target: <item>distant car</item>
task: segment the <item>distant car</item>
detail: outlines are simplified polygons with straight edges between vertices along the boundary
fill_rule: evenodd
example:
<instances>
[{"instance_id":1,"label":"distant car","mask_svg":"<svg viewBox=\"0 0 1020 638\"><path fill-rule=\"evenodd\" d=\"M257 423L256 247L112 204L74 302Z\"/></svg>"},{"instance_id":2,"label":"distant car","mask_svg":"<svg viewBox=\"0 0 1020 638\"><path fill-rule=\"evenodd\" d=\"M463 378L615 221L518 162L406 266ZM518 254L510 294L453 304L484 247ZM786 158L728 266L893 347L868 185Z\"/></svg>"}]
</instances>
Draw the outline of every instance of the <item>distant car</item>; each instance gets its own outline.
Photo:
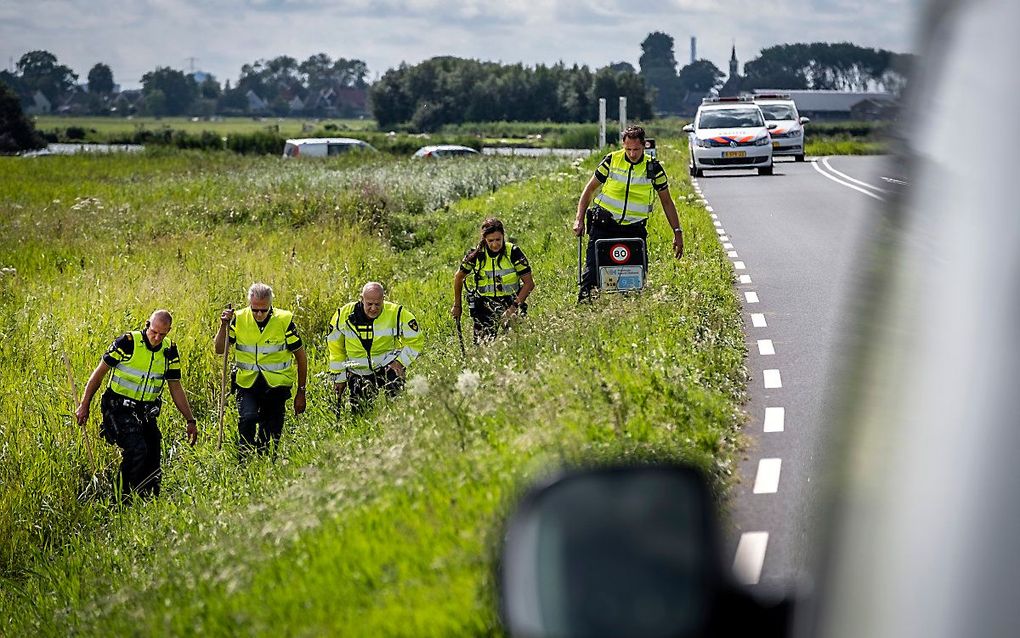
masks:
<instances>
[{"instance_id":1,"label":"distant car","mask_svg":"<svg viewBox=\"0 0 1020 638\"><path fill-rule=\"evenodd\" d=\"M757 169L759 175L771 175L773 171L773 157L772 140L761 109L749 98L705 98L698 110L692 123L682 129L689 134L690 161L689 168L692 176L702 176L705 169Z\"/></svg>"},{"instance_id":2,"label":"distant car","mask_svg":"<svg viewBox=\"0 0 1020 638\"><path fill-rule=\"evenodd\" d=\"M787 94L755 94L753 99L762 111L767 124L775 124L776 128L770 130L770 134L773 141L773 156L794 156L796 161L801 162L805 159L804 143L805 135L803 125L811 122L809 118L799 116L794 100Z\"/></svg>"},{"instance_id":3,"label":"distant car","mask_svg":"<svg viewBox=\"0 0 1020 638\"><path fill-rule=\"evenodd\" d=\"M283 158L302 157L329 157L341 155L353 151L361 151L376 152L376 149L369 144L361 140L350 138L302 138L298 139L287 139L283 154Z\"/></svg>"},{"instance_id":4,"label":"distant car","mask_svg":"<svg viewBox=\"0 0 1020 638\"><path fill-rule=\"evenodd\" d=\"M418 149L412 156L416 158L439 158L450 157L479 155L478 151L469 147L458 145L429 145Z\"/></svg>"}]
</instances>

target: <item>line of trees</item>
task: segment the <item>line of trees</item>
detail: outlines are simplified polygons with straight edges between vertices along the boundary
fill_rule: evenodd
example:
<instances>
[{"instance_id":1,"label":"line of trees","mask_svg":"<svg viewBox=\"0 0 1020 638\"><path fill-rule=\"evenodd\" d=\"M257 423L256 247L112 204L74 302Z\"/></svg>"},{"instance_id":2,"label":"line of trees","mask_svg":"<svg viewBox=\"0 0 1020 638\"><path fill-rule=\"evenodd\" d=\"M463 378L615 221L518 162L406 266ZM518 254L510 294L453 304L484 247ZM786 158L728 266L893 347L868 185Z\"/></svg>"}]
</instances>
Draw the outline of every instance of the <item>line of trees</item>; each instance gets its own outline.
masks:
<instances>
[{"instance_id":1,"label":"line of trees","mask_svg":"<svg viewBox=\"0 0 1020 638\"><path fill-rule=\"evenodd\" d=\"M725 74L709 60L699 60L678 69L672 36L654 31L641 43L640 72L624 61L593 70L586 66L505 64L452 57L439 57L389 70L369 88L367 65L359 59L331 58L322 52L301 61L287 55L245 64L233 87L228 79L223 85L212 75L159 67L141 77L142 89L117 93L112 70L102 62L91 67L85 87L78 85L78 76L48 51L30 51L19 59L15 72L0 71L0 81L11 87L29 112L105 113L162 115L241 115L250 114L348 117L371 112L382 128L405 127L429 132L447 124L477 121L526 121L583 122L595 119L599 97L608 98L609 118L617 118L617 96L627 96L630 117L649 120L655 114L690 112L705 95L721 88ZM758 57L746 63L743 77L729 78L723 90L738 92L757 88L902 91L913 56L846 43L820 43L781 44L762 50Z\"/></svg>"},{"instance_id":2,"label":"line of trees","mask_svg":"<svg viewBox=\"0 0 1020 638\"><path fill-rule=\"evenodd\" d=\"M773 46L762 50L759 57L746 63L742 85L744 89L766 88L858 91L881 90L899 94L905 85L907 73L915 58L912 54L899 54L887 50L862 47L849 43L828 43L816 42Z\"/></svg>"},{"instance_id":3,"label":"line of trees","mask_svg":"<svg viewBox=\"0 0 1020 638\"><path fill-rule=\"evenodd\" d=\"M370 100L373 114L382 128L405 125L415 130L432 131L444 125L475 121L523 121L590 122L597 116L598 98L603 97L608 99L608 118L618 118L618 96L627 97L629 118L651 118L653 114L645 83L629 64L615 64L593 71L586 66L557 64L528 67L521 64L504 64L452 57L436 57L412 66L404 64L388 71L370 89Z\"/></svg>"},{"instance_id":4,"label":"line of trees","mask_svg":"<svg viewBox=\"0 0 1020 638\"><path fill-rule=\"evenodd\" d=\"M367 90L368 67L362 60L339 58L334 60L324 53L316 54L301 62L287 55L243 65L236 85L232 88L228 79L224 86L211 74L187 72L160 66L141 77L142 89L118 93L112 70L104 63L96 63L89 72L84 86L78 84L78 75L57 60L55 54L40 50L26 53L19 59L14 72L0 70L0 80L20 96L23 107L31 109L40 107L37 95L41 94L49 104L49 109L81 114L135 113L153 115L241 115L250 113L288 115L298 111L306 115L350 116L364 113Z\"/></svg>"}]
</instances>

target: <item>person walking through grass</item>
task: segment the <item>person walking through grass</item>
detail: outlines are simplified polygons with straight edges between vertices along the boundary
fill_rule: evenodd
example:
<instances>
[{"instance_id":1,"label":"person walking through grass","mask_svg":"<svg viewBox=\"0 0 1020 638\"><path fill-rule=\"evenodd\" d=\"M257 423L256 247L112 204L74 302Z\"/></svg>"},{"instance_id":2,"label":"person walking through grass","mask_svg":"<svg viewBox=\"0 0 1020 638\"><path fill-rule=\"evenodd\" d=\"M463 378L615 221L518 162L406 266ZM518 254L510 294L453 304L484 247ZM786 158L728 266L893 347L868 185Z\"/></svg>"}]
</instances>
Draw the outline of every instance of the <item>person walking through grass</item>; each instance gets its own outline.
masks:
<instances>
[{"instance_id":1,"label":"person walking through grass","mask_svg":"<svg viewBox=\"0 0 1020 638\"><path fill-rule=\"evenodd\" d=\"M100 401L102 420L100 432L106 441L121 448L120 489L122 498L126 500L133 494L144 496L158 496L161 482L161 447L162 435L156 422L162 406L161 394L164 385L168 387L173 402L185 420L188 442L194 446L198 436L197 425L181 382L180 356L176 345L167 336L172 328L172 315L162 308L152 313L143 330L127 332L116 339L104 355L88 380L76 413L77 422L83 426L88 420L91 402L105 376L112 370L110 381Z\"/></svg>"},{"instance_id":2,"label":"person walking through grass","mask_svg":"<svg viewBox=\"0 0 1020 638\"><path fill-rule=\"evenodd\" d=\"M479 244L466 254L454 277L453 285L454 299L451 315L458 322L462 314L462 292L467 281L469 311L473 321L473 333L475 343L495 338L500 326L505 324L519 312L522 317L527 311L526 300L535 287L531 268L527 258L520 247L506 240L504 226L498 218L488 218L481 225Z\"/></svg>"},{"instance_id":3,"label":"person walking through grass","mask_svg":"<svg viewBox=\"0 0 1020 638\"><path fill-rule=\"evenodd\" d=\"M242 459L252 450L261 453L278 444L282 435L287 401L293 394L293 407L295 415L303 414L306 404L307 356L293 320L293 313L273 306L273 289L265 283L253 283L247 292L248 306L235 313L229 306L221 313L220 324L214 343L216 354L223 354L227 339L235 348L235 371L234 387L237 396L238 414L239 454Z\"/></svg>"},{"instance_id":4,"label":"person walking through grass","mask_svg":"<svg viewBox=\"0 0 1020 638\"><path fill-rule=\"evenodd\" d=\"M413 313L403 306L386 300L383 285L377 282L368 282L363 286L359 300L346 304L334 314L329 324L330 332L327 337L331 376L337 396L338 407L348 386L350 390L349 402L353 413L360 414L369 409L381 388L394 397L403 387L406 377L406 369L421 353L423 337Z\"/></svg>"},{"instance_id":5,"label":"person walking through grass","mask_svg":"<svg viewBox=\"0 0 1020 638\"><path fill-rule=\"evenodd\" d=\"M647 221L654 208L654 201L656 194L673 232L673 254L679 260L683 254L683 236L676 207L671 197L666 174L660 163L644 151L645 130L638 126L630 126L623 133L623 148L605 156L586 185L578 201L573 231L578 238L585 234L587 217L588 239L585 270L581 277L578 302L588 300L597 286L596 259L596 241L600 239L631 238L647 239ZM644 254L640 263L648 263Z\"/></svg>"}]
</instances>

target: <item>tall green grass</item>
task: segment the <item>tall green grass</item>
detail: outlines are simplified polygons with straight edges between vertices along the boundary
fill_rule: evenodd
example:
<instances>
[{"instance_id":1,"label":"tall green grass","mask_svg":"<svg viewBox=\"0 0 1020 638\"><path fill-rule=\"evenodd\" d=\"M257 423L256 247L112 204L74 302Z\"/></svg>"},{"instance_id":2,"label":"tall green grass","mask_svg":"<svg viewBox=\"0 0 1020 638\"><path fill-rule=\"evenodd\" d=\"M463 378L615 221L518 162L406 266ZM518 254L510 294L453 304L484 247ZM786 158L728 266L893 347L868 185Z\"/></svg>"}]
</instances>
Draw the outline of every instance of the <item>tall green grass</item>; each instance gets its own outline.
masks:
<instances>
[{"instance_id":1,"label":"tall green grass","mask_svg":"<svg viewBox=\"0 0 1020 638\"><path fill-rule=\"evenodd\" d=\"M20 160L0 160L0 171L17 176L3 203L13 214L0 229L5 239L0 262L18 272L0 279L0 493L4 515L0 525L0 633L56 635L244 634L438 636L499 634L492 576L500 522L523 483L574 460L688 459L707 470L721 491L730 477L745 377L739 304L710 220L686 185L681 142L660 144L685 227L688 255L678 263L668 255L670 233L660 214L651 227L651 285L640 297L613 296L590 306L575 307L576 240L568 233L576 198L596 161L416 164L393 161L373 167L264 162L252 159L171 154L148 157L134 170L115 157L57 158L42 171L22 175ZM182 351L185 384L204 435L193 450L182 443L183 425L171 406L164 410L164 489L161 498L118 510L109 497L118 452L95 439L99 460L92 466L73 422L60 352L68 352L80 386L109 341L162 304L175 312L173 333ZM293 309L310 354L309 413L289 421L279 458L237 466L231 444L219 452L214 445L219 366L210 346L220 309L225 302L242 303L245 287L258 278L275 286L278 306ZM393 299L414 310L427 336L426 354L412 367L410 391L363 419L334 415L325 370L325 324L336 307L353 298L366 279L382 280ZM452 274L464 250L477 241L477 225L485 215L499 215L531 259L538 287L531 299L531 316L494 344L461 356L449 314ZM375 176L386 205L364 215L371 178ZM315 213L294 221L300 193L312 199ZM204 209L226 210L232 203L249 216L242 223ZM73 210L87 196L103 203Z\"/></svg>"}]
</instances>

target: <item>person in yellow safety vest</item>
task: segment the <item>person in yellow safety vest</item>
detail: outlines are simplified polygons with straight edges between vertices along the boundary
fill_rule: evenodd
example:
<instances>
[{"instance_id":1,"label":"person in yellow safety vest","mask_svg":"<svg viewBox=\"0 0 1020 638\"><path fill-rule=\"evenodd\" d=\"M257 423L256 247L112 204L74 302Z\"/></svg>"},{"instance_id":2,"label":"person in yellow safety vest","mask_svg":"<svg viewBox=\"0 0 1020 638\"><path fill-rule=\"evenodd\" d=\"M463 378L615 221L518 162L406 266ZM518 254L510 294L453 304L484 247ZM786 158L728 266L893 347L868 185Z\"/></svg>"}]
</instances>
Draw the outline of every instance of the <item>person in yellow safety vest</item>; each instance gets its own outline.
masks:
<instances>
[{"instance_id":1,"label":"person in yellow safety vest","mask_svg":"<svg viewBox=\"0 0 1020 638\"><path fill-rule=\"evenodd\" d=\"M411 312L402 306L384 299L385 294L382 284L368 281L362 289L359 301L349 303L338 309L331 319L327 339L331 374L339 405L346 387L350 387L350 402L352 413L359 414L370 408L380 389L385 389L390 396L395 396L404 386L407 366L420 355L423 341L417 320Z\"/></svg>"},{"instance_id":2,"label":"person in yellow safety vest","mask_svg":"<svg viewBox=\"0 0 1020 638\"><path fill-rule=\"evenodd\" d=\"M584 235L586 214L589 238L586 253L586 267L582 277L578 301L588 300L597 284L595 269L595 243L598 239L621 238L636 238L647 239L647 221L654 207L654 200L657 195L673 233L673 253L678 260L683 256L683 235L676 207L669 192L668 181L662 165L644 152L645 132L641 126L630 126L623 133L623 148L605 156L586 185L578 201L573 233L580 238ZM591 201L601 185L601 193ZM648 256L642 255L645 264Z\"/></svg>"},{"instance_id":3,"label":"person in yellow safety vest","mask_svg":"<svg viewBox=\"0 0 1020 638\"><path fill-rule=\"evenodd\" d=\"M459 320L462 313L461 299L465 281L470 278L468 296L470 314L473 320L474 342L495 338L499 328L518 312L523 316L527 310L526 300L535 286L530 265L522 249L513 243L506 241L504 226L498 218L488 218L481 224L481 240L475 248L467 253L455 275L453 284L454 302L451 313L455 320Z\"/></svg>"},{"instance_id":4,"label":"person in yellow safety vest","mask_svg":"<svg viewBox=\"0 0 1020 638\"><path fill-rule=\"evenodd\" d=\"M100 403L103 420L99 431L106 441L121 448L122 458L120 471L121 495L125 499L136 493L141 496L158 496L161 482L161 433L156 422L162 405L161 393L164 385L168 387L174 404L186 421L186 430L189 443L194 446L198 434L196 421L181 383L180 356L176 345L167 337L172 325L172 315L166 310L160 309L152 313L143 330L125 333L114 341L90 376L76 411L76 419L81 426L88 421L91 401L108 372L113 371Z\"/></svg>"},{"instance_id":5,"label":"person in yellow safety vest","mask_svg":"<svg viewBox=\"0 0 1020 638\"><path fill-rule=\"evenodd\" d=\"M249 305L235 313L231 308L224 309L220 318L221 322L214 343L216 354L223 354L227 338L235 348L234 361L235 373L234 388L236 392L238 409L239 456L243 459L249 451L264 452L278 443L282 435L287 401L295 384L293 407L295 415L300 415L306 408L307 357L292 317L294 313L273 306L273 289L265 283L257 282L250 286L247 296Z\"/></svg>"}]
</instances>

